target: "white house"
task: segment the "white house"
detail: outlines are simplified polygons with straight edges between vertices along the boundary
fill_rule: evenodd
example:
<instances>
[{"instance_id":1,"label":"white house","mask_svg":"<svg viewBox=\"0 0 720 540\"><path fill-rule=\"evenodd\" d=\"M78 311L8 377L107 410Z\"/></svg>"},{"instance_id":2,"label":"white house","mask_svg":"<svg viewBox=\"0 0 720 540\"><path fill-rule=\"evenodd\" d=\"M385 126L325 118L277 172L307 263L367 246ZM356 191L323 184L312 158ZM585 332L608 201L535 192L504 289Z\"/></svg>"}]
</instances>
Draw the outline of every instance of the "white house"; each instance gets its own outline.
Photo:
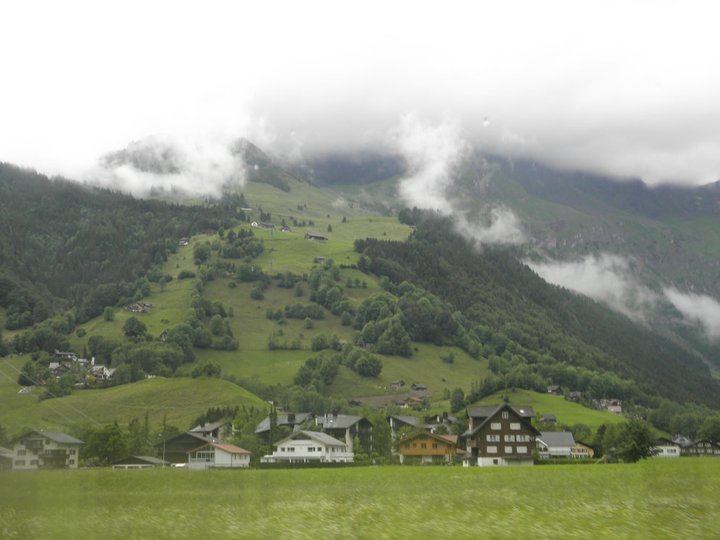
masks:
<instances>
[{"instance_id":1,"label":"white house","mask_svg":"<svg viewBox=\"0 0 720 540\"><path fill-rule=\"evenodd\" d=\"M347 444L325 433L310 431L299 431L272 445L276 448L272 455L267 455L260 459L262 463L277 463L281 462L300 463L318 462L322 463L339 462L351 463L355 457Z\"/></svg>"},{"instance_id":2,"label":"white house","mask_svg":"<svg viewBox=\"0 0 720 540\"><path fill-rule=\"evenodd\" d=\"M653 455L656 457L669 458L676 457L680 457L680 445L676 443L665 438L657 439L653 448Z\"/></svg>"},{"instance_id":3,"label":"white house","mask_svg":"<svg viewBox=\"0 0 720 540\"><path fill-rule=\"evenodd\" d=\"M572 432L541 432L536 439L536 443L540 457L545 459L550 458L569 458L573 457L573 450L576 444Z\"/></svg>"},{"instance_id":4,"label":"white house","mask_svg":"<svg viewBox=\"0 0 720 540\"><path fill-rule=\"evenodd\" d=\"M84 442L61 432L37 431L31 431L15 439L12 450L13 456L12 469L17 470L25 470L43 468L71 468L75 469L78 467L79 449Z\"/></svg>"},{"instance_id":5,"label":"white house","mask_svg":"<svg viewBox=\"0 0 720 540\"><path fill-rule=\"evenodd\" d=\"M193 469L224 468L249 468L251 452L231 444L216 442L208 442L208 443L187 452L188 456L188 468Z\"/></svg>"}]
</instances>

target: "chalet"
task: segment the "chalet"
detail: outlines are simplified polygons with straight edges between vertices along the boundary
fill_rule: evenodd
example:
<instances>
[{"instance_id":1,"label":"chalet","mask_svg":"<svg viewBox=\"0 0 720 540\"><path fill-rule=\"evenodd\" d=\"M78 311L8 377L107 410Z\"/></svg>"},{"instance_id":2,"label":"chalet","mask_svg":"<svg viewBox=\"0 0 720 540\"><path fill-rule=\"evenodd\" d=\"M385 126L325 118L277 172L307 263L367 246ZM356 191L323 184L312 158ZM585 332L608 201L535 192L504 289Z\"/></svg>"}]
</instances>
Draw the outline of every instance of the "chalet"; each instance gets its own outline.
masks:
<instances>
[{"instance_id":1,"label":"chalet","mask_svg":"<svg viewBox=\"0 0 720 540\"><path fill-rule=\"evenodd\" d=\"M425 391L427 390L427 386L425 384L419 383L414 383L411 385L411 389L415 391Z\"/></svg>"},{"instance_id":2,"label":"chalet","mask_svg":"<svg viewBox=\"0 0 720 540\"><path fill-rule=\"evenodd\" d=\"M557 417L553 414L542 414L540 418L540 422L543 423L552 424L556 424L557 422Z\"/></svg>"},{"instance_id":3,"label":"chalet","mask_svg":"<svg viewBox=\"0 0 720 540\"><path fill-rule=\"evenodd\" d=\"M198 425L189 430L190 433L202 435L203 437L219 440L227 439L232 433L232 424L224 420L220 420L222 421L210 422Z\"/></svg>"},{"instance_id":4,"label":"chalet","mask_svg":"<svg viewBox=\"0 0 720 540\"><path fill-rule=\"evenodd\" d=\"M187 452L188 456L188 468L193 469L226 468L248 468L250 464L250 460L251 452L237 446L231 444L216 442L209 442Z\"/></svg>"},{"instance_id":5,"label":"chalet","mask_svg":"<svg viewBox=\"0 0 720 540\"><path fill-rule=\"evenodd\" d=\"M302 424L314 418L313 413L285 413L276 415L276 426L279 428L284 428L290 431L299 431ZM271 424L270 415L260 422L256 428L255 433L258 438L264 442L270 443L271 431Z\"/></svg>"},{"instance_id":6,"label":"chalet","mask_svg":"<svg viewBox=\"0 0 720 540\"><path fill-rule=\"evenodd\" d=\"M58 378L62 376L71 370L71 362L50 362L48 365L48 369L50 373L53 377Z\"/></svg>"},{"instance_id":7,"label":"chalet","mask_svg":"<svg viewBox=\"0 0 720 540\"><path fill-rule=\"evenodd\" d=\"M211 442L220 442L217 440L195 433L185 432L155 445L156 451L162 458L174 464L187 463L188 456L188 452L204 444Z\"/></svg>"},{"instance_id":8,"label":"chalet","mask_svg":"<svg viewBox=\"0 0 720 540\"><path fill-rule=\"evenodd\" d=\"M290 232L290 228L288 226L284 225L280 228L281 233L282 232Z\"/></svg>"},{"instance_id":9,"label":"chalet","mask_svg":"<svg viewBox=\"0 0 720 540\"><path fill-rule=\"evenodd\" d=\"M83 442L64 433L44 431L30 431L20 436L14 441L12 449L13 469L18 470L45 468L68 468L77 469L78 463L79 450Z\"/></svg>"},{"instance_id":10,"label":"chalet","mask_svg":"<svg viewBox=\"0 0 720 540\"><path fill-rule=\"evenodd\" d=\"M616 399L600 399L596 404L597 409L606 410L614 414L622 414L622 405L620 400Z\"/></svg>"},{"instance_id":11,"label":"chalet","mask_svg":"<svg viewBox=\"0 0 720 540\"><path fill-rule=\"evenodd\" d=\"M441 463L450 464L454 462L456 453L457 436L447 435L439 435L426 432L424 433L416 433L395 443L395 447L400 457L400 463L403 464L407 459L416 460L423 464Z\"/></svg>"},{"instance_id":12,"label":"chalet","mask_svg":"<svg viewBox=\"0 0 720 540\"><path fill-rule=\"evenodd\" d=\"M681 456L715 456L720 457L720 445L714 442L707 440L699 440L688 443L680 448L680 452Z\"/></svg>"},{"instance_id":13,"label":"chalet","mask_svg":"<svg viewBox=\"0 0 720 540\"><path fill-rule=\"evenodd\" d=\"M404 408L410 408L414 410L422 410L426 408L425 400L421 397L417 396L409 396L402 401L401 404Z\"/></svg>"},{"instance_id":14,"label":"chalet","mask_svg":"<svg viewBox=\"0 0 720 540\"><path fill-rule=\"evenodd\" d=\"M8 470L12 470L13 458L13 451L4 447L0 447L0 471Z\"/></svg>"},{"instance_id":15,"label":"chalet","mask_svg":"<svg viewBox=\"0 0 720 540\"><path fill-rule=\"evenodd\" d=\"M70 351L60 351L56 349L54 349L54 356L59 359L73 361L77 359L77 355L74 352Z\"/></svg>"},{"instance_id":16,"label":"chalet","mask_svg":"<svg viewBox=\"0 0 720 540\"><path fill-rule=\"evenodd\" d=\"M529 407L517 407L506 404L496 406L472 407L467 408L469 423L469 429L461 436L465 439L467 452L464 462L465 466L533 465L532 451L535 447L535 438L540 434L532 425L531 420L534 416L534 411Z\"/></svg>"},{"instance_id":17,"label":"chalet","mask_svg":"<svg viewBox=\"0 0 720 540\"><path fill-rule=\"evenodd\" d=\"M405 381L403 380L395 380L390 382L390 388L393 390L398 390L405 386Z\"/></svg>"},{"instance_id":18,"label":"chalet","mask_svg":"<svg viewBox=\"0 0 720 540\"><path fill-rule=\"evenodd\" d=\"M356 436L359 440L362 451L368 453L372 452L373 446L373 439L372 435L373 427L372 423L366 418L361 416L334 414L325 414L315 418L316 425L322 428L322 431L332 436L341 440L345 440L351 452L361 450L353 448L353 441Z\"/></svg>"},{"instance_id":19,"label":"chalet","mask_svg":"<svg viewBox=\"0 0 720 540\"><path fill-rule=\"evenodd\" d=\"M536 438L536 444L540 457L544 459L553 458L563 458L570 459L572 456L572 451L576 444L572 432L542 432Z\"/></svg>"},{"instance_id":20,"label":"chalet","mask_svg":"<svg viewBox=\"0 0 720 540\"><path fill-rule=\"evenodd\" d=\"M325 262L325 257L323 256L315 256L314 258L314 262L317 263L321 263Z\"/></svg>"},{"instance_id":21,"label":"chalet","mask_svg":"<svg viewBox=\"0 0 720 540\"><path fill-rule=\"evenodd\" d=\"M561 393L561 387L558 385L552 385L547 387L547 393L549 394L556 395L560 395Z\"/></svg>"},{"instance_id":22,"label":"chalet","mask_svg":"<svg viewBox=\"0 0 720 540\"><path fill-rule=\"evenodd\" d=\"M180 247L184 247L189 245L189 239L184 237L179 239L178 244Z\"/></svg>"},{"instance_id":23,"label":"chalet","mask_svg":"<svg viewBox=\"0 0 720 540\"><path fill-rule=\"evenodd\" d=\"M667 458L680 457L681 453L681 446L678 444L666 438L661 437L656 440L653 449L653 455L656 457Z\"/></svg>"},{"instance_id":24,"label":"chalet","mask_svg":"<svg viewBox=\"0 0 720 540\"><path fill-rule=\"evenodd\" d=\"M571 391L568 395L566 399L569 401L578 402L582 401L583 397L582 392L576 391Z\"/></svg>"},{"instance_id":25,"label":"chalet","mask_svg":"<svg viewBox=\"0 0 720 540\"><path fill-rule=\"evenodd\" d=\"M99 381L110 381L114 375L116 368L109 368L106 366L101 364L97 364L90 367L89 374L95 377Z\"/></svg>"},{"instance_id":26,"label":"chalet","mask_svg":"<svg viewBox=\"0 0 720 540\"><path fill-rule=\"evenodd\" d=\"M325 433L310 431L299 431L274 444L275 449L271 455L262 456L261 463L309 463L313 462L320 463L352 463L354 459L352 450L347 443L341 441Z\"/></svg>"},{"instance_id":27,"label":"chalet","mask_svg":"<svg viewBox=\"0 0 720 540\"><path fill-rule=\"evenodd\" d=\"M170 463L159 458L151 456L136 456L134 455L114 462L110 465L114 469L122 469L126 470L135 469L142 469L171 466Z\"/></svg>"},{"instance_id":28,"label":"chalet","mask_svg":"<svg viewBox=\"0 0 720 540\"><path fill-rule=\"evenodd\" d=\"M327 241L328 239L327 237L316 233L307 233L303 236L305 240L318 241Z\"/></svg>"},{"instance_id":29,"label":"chalet","mask_svg":"<svg viewBox=\"0 0 720 540\"><path fill-rule=\"evenodd\" d=\"M430 432L435 433L441 425L448 429L452 426L457 422L457 418L445 412L441 414L431 415L425 417L425 429Z\"/></svg>"},{"instance_id":30,"label":"chalet","mask_svg":"<svg viewBox=\"0 0 720 540\"><path fill-rule=\"evenodd\" d=\"M585 444L579 441L576 441L571 453L573 459L592 459L594 456L594 449L588 445Z\"/></svg>"}]
</instances>

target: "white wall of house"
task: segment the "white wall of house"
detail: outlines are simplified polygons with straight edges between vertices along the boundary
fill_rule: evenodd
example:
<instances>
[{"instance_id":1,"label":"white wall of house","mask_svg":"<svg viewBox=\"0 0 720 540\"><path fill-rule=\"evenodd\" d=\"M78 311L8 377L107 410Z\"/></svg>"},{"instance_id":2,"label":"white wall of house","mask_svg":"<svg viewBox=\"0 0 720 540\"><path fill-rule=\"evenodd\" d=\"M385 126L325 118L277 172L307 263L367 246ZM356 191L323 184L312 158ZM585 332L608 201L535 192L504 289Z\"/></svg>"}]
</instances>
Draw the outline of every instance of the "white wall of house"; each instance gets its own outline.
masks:
<instances>
[{"instance_id":1,"label":"white wall of house","mask_svg":"<svg viewBox=\"0 0 720 540\"><path fill-rule=\"evenodd\" d=\"M661 445L653 448L655 458L656 457L667 458L680 457L680 450L679 446L675 445Z\"/></svg>"},{"instance_id":2,"label":"white wall of house","mask_svg":"<svg viewBox=\"0 0 720 540\"><path fill-rule=\"evenodd\" d=\"M533 461L531 457L524 459L506 459L499 457L478 457L476 465L482 467L505 466L529 466L533 465ZM471 459L463 464L466 466L475 466Z\"/></svg>"},{"instance_id":3,"label":"white wall of house","mask_svg":"<svg viewBox=\"0 0 720 540\"><path fill-rule=\"evenodd\" d=\"M572 458L572 447L568 446L547 446L539 442L538 443L538 450L541 457L545 458L549 457L566 458Z\"/></svg>"},{"instance_id":4,"label":"white wall of house","mask_svg":"<svg viewBox=\"0 0 720 540\"><path fill-rule=\"evenodd\" d=\"M353 453L349 450L347 445L329 445L313 440L289 440L278 446L271 456L263 461L275 462L278 461L301 462L319 461L322 462L353 462L354 457Z\"/></svg>"},{"instance_id":5,"label":"white wall of house","mask_svg":"<svg viewBox=\"0 0 720 540\"><path fill-rule=\"evenodd\" d=\"M188 455L188 468L193 469L224 468L247 468L250 464L250 455L227 452L223 449L211 446L207 446L193 452Z\"/></svg>"}]
</instances>

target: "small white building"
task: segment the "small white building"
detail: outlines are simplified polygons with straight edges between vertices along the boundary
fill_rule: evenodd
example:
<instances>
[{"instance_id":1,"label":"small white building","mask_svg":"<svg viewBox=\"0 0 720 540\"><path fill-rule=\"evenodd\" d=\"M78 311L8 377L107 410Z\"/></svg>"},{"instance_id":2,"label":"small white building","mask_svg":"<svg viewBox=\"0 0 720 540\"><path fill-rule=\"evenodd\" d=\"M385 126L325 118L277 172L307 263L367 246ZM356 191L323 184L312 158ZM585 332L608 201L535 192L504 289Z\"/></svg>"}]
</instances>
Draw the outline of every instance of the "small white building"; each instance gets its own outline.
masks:
<instances>
[{"instance_id":1,"label":"small white building","mask_svg":"<svg viewBox=\"0 0 720 540\"><path fill-rule=\"evenodd\" d=\"M193 469L224 468L249 468L251 452L237 446L230 444L217 442L213 441L196 448L187 452L188 456L188 468Z\"/></svg>"},{"instance_id":2,"label":"small white building","mask_svg":"<svg viewBox=\"0 0 720 540\"><path fill-rule=\"evenodd\" d=\"M573 450L576 444L572 432L542 432L536 439L536 444L540 457L544 459L551 458L566 458L568 459L573 457Z\"/></svg>"},{"instance_id":3,"label":"small white building","mask_svg":"<svg viewBox=\"0 0 720 540\"><path fill-rule=\"evenodd\" d=\"M273 454L261 457L261 463L278 463L282 462L297 463L308 463L312 462L329 463L353 463L354 455L347 444L331 436L321 432L307 431L299 431L272 445L276 448Z\"/></svg>"},{"instance_id":4,"label":"small white building","mask_svg":"<svg viewBox=\"0 0 720 540\"><path fill-rule=\"evenodd\" d=\"M41 468L67 468L78 469L79 450L83 442L62 432L32 431L24 434L14 441L12 449L12 470L29 470Z\"/></svg>"},{"instance_id":5,"label":"small white building","mask_svg":"<svg viewBox=\"0 0 720 540\"><path fill-rule=\"evenodd\" d=\"M680 445L666 438L660 438L656 440L655 445L652 450L654 457L669 458L680 457Z\"/></svg>"}]
</instances>

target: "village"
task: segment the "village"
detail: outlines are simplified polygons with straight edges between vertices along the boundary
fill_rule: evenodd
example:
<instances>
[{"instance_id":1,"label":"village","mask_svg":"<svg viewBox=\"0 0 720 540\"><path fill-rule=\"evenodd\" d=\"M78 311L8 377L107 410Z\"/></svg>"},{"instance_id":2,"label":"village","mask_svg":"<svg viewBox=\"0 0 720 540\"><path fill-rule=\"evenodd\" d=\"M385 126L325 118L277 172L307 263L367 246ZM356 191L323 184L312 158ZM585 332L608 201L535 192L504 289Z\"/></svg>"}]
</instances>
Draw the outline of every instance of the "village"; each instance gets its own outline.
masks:
<instances>
[{"instance_id":1,"label":"village","mask_svg":"<svg viewBox=\"0 0 720 540\"><path fill-rule=\"evenodd\" d=\"M112 469L137 469L168 467L192 469L259 468L335 467L365 464L372 465L372 461L355 459L359 455L367 456L373 453L373 424L364 416L331 413L319 415L283 411L273 408L271 413L255 427L255 437L273 448L272 453L258 456L228 441L234 435L231 421L207 422L156 444L154 456L131 455L109 464ZM451 434L459 419L448 413L426 416L390 415L386 417L391 433L394 462L403 465L460 465L467 467L527 466L549 462L596 463L594 447L576 439L570 431L539 431L534 425L540 418L544 427L553 419L535 414L533 408L502 403L494 406L467 407L468 428L460 434ZM0 470L29 470L43 468L79 468L82 441L65 433L45 431L29 431L14 439L11 448L0 448ZM706 456L720 457L720 445L708 440L690 440L681 437L673 439L657 438L652 449L652 456L659 458Z\"/></svg>"}]
</instances>

